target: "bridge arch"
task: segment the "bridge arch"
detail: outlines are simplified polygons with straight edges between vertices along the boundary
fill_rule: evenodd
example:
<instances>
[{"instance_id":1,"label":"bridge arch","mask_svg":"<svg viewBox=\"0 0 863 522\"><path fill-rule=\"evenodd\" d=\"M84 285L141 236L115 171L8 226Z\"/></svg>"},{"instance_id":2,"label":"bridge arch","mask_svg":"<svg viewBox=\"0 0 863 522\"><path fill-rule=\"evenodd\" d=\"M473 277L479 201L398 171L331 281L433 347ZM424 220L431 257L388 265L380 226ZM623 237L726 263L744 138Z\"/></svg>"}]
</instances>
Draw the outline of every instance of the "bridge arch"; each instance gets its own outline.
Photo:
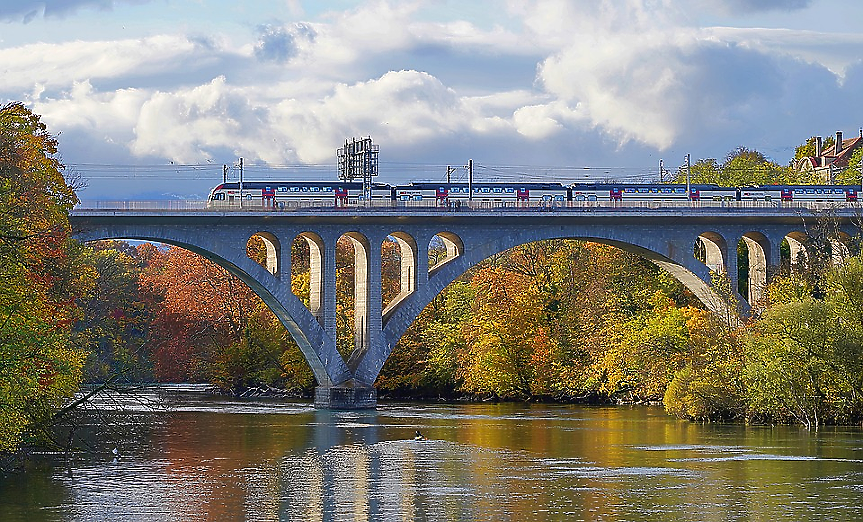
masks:
<instances>
[{"instance_id":1,"label":"bridge arch","mask_svg":"<svg viewBox=\"0 0 863 522\"><path fill-rule=\"evenodd\" d=\"M634 237L619 238L546 230L541 233L534 231L489 237L475 248L463 249L461 254L444 264L439 265L430 275L428 283L409 296L390 311L389 320L384 323L381 342L377 348L381 352L372 357L365 357L356 368L357 375L363 380L373 381L398 341L423 308L448 285L471 268L487 258L518 246L542 240L563 239L589 241L612 246L647 259L677 279L711 310L718 313L729 321L737 320L738 312L712 289L709 283L711 279L710 270L693 256L690 248L688 258L675 259L659 252L649 239L640 245ZM459 237L453 233L450 237Z\"/></svg>"},{"instance_id":2,"label":"bridge arch","mask_svg":"<svg viewBox=\"0 0 863 522\"><path fill-rule=\"evenodd\" d=\"M281 259L281 243L274 233L260 231L252 235L249 239L249 244L255 238L260 239L264 246L265 250L264 267L273 275L279 279L281 276L281 268L282 264Z\"/></svg>"},{"instance_id":3,"label":"bridge arch","mask_svg":"<svg viewBox=\"0 0 863 522\"><path fill-rule=\"evenodd\" d=\"M397 231L389 234L387 239L392 238L395 242L397 246L399 255L399 292L383 309L382 314L384 323L393 309L403 300L409 295L414 292L417 286L418 276L418 246L414 237L407 232Z\"/></svg>"},{"instance_id":4,"label":"bridge arch","mask_svg":"<svg viewBox=\"0 0 863 522\"><path fill-rule=\"evenodd\" d=\"M233 237L229 249L220 243L225 238L218 238L213 235L198 234L193 237L181 231L162 230L157 233L149 233L122 228L104 227L91 232L77 232L75 238L84 243L103 240L136 240L162 243L182 248L201 256L226 270L246 284L265 303L293 337L308 363L319 386L334 386L350 381L353 375L336 350L334 343L326 342L328 337L321 326L306 307L290 290L290 284L285 285L264 267L247 256L246 243L242 241L243 235Z\"/></svg>"},{"instance_id":5,"label":"bridge arch","mask_svg":"<svg viewBox=\"0 0 863 522\"><path fill-rule=\"evenodd\" d=\"M728 247L727 242L723 236L716 232L708 231L700 234L697 239L696 247L700 252L699 260L703 262L710 270L716 273L724 273L727 271Z\"/></svg>"},{"instance_id":6,"label":"bridge arch","mask_svg":"<svg viewBox=\"0 0 863 522\"><path fill-rule=\"evenodd\" d=\"M454 261L464 254L465 246L460 236L450 231L443 231L435 234L434 238L438 239L443 243L446 253L446 257L435 265L429 267L429 277L438 272L446 265ZM428 248L431 250L431 243Z\"/></svg>"}]
</instances>

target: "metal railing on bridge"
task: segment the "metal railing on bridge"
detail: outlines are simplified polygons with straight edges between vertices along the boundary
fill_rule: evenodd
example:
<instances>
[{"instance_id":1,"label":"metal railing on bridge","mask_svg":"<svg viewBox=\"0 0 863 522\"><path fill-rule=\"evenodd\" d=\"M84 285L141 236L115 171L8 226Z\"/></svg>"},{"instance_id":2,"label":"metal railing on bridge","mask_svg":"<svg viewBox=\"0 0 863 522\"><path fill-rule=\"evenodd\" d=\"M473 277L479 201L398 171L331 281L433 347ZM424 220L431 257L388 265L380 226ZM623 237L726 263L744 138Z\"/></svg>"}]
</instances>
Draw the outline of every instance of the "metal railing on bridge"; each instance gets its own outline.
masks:
<instances>
[{"instance_id":1,"label":"metal railing on bridge","mask_svg":"<svg viewBox=\"0 0 863 522\"><path fill-rule=\"evenodd\" d=\"M462 201L457 204L442 205L435 201L373 201L346 205L324 204L319 201L280 202L276 205L247 201L242 205L208 205L208 201L184 200L121 201L93 200L83 200L74 209L79 210L130 211L134 212L159 211L217 212L281 212L304 211L339 212L359 212L371 210L406 212L418 211L448 213L446 212L481 211L522 212L529 211L544 212L636 210L759 209L777 209L821 211L831 209L861 209L861 203L837 201L769 201L761 200L739 201L718 201L708 200L686 201L561 201L514 202L482 201Z\"/></svg>"}]
</instances>

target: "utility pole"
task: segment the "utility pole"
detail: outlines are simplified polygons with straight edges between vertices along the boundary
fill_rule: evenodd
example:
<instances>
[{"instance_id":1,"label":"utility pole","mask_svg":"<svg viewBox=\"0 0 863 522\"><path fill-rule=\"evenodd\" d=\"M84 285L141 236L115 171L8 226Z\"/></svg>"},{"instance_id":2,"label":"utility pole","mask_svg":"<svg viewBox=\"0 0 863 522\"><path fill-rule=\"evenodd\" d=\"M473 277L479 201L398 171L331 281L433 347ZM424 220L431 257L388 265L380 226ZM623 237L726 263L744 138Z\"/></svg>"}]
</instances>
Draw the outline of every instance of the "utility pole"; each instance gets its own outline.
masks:
<instances>
[{"instance_id":1,"label":"utility pole","mask_svg":"<svg viewBox=\"0 0 863 522\"><path fill-rule=\"evenodd\" d=\"M660 183L664 183L664 164L662 159L660 159L659 162L659 179Z\"/></svg>"},{"instance_id":2,"label":"utility pole","mask_svg":"<svg viewBox=\"0 0 863 522\"><path fill-rule=\"evenodd\" d=\"M448 184L452 183L451 182L451 174L455 172L455 168L448 165L446 169L447 183Z\"/></svg>"},{"instance_id":3,"label":"utility pole","mask_svg":"<svg viewBox=\"0 0 863 522\"><path fill-rule=\"evenodd\" d=\"M226 164L223 164L223 183L226 183L227 181L227 174L228 168Z\"/></svg>"},{"instance_id":4,"label":"utility pole","mask_svg":"<svg viewBox=\"0 0 863 522\"><path fill-rule=\"evenodd\" d=\"M468 165L466 167L468 171L468 184L469 196L468 200L471 201L473 193L473 160L469 159Z\"/></svg>"},{"instance_id":5,"label":"utility pole","mask_svg":"<svg viewBox=\"0 0 863 522\"><path fill-rule=\"evenodd\" d=\"M241 156L239 159L239 194L240 200L239 205L241 209L243 206L243 173L244 169L243 164L243 159Z\"/></svg>"},{"instance_id":6,"label":"utility pole","mask_svg":"<svg viewBox=\"0 0 863 522\"><path fill-rule=\"evenodd\" d=\"M687 194L687 198L691 201L691 195L690 172L690 154L686 154L685 159L686 178Z\"/></svg>"}]
</instances>

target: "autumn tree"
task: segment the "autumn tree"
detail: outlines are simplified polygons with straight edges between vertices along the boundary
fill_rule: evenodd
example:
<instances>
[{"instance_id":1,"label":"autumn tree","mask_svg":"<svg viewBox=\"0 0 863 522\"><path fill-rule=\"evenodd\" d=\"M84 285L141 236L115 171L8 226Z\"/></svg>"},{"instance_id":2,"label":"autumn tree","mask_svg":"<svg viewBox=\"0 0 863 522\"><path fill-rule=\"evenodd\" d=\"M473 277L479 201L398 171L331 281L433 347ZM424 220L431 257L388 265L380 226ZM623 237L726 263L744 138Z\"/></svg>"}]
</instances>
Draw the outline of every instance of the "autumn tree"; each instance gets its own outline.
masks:
<instances>
[{"instance_id":1,"label":"autumn tree","mask_svg":"<svg viewBox=\"0 0 863 522\"><path fill-rule=\"evenodd\" d=\"M244 284L225 270L197 255L183 249L173 247L149 252L148 266L140 278L141 289L153 296L155 313L151 341L154 346L154 371L158 379L169 381L210 381L237 394L252 385L283 383L289 377L300 379L302 383L291 383L302 388L309 384L311 373L306 367L306 373L296 366L299 351L284 328L258 297Z\"/></svg>"},{"instance_id":2,"label":"autumn tree","mask_svg":"<svg viewBox=\"0 0 863 522\"><path fill-rule=\"evenodd\" d=\"M83 261L95 270L96 276L92 290L78 300L83 313L74 328L77 343L88 347L89 356L85 368L85 379L89 382L101 382L123 373L124 379L136 382L152 380L152 368L148 341L151 310L139 291L138 283L143 263L136 248L123 241L106 241L94 243L84 250Z\"/></svg>"},{"instance_id":3,"label":"autumn tree","mask_svg":"<svg viewBox=\"0 0 863 522\"><path fill-rule=\"evenodd\" d=\"M43 433L54 411L79 388L85 353L72 344L71 325L80 315L74 299L88 290L92 274L81 262L80 250L70 238L68 213L77 202L74 189L64 177L64 168L58 157L58 143L38 116L21 104L13 103L0 107L0 279L3 283L0 287L0 451L13 450L28 435Z\"/></svg>"}]
</instances>

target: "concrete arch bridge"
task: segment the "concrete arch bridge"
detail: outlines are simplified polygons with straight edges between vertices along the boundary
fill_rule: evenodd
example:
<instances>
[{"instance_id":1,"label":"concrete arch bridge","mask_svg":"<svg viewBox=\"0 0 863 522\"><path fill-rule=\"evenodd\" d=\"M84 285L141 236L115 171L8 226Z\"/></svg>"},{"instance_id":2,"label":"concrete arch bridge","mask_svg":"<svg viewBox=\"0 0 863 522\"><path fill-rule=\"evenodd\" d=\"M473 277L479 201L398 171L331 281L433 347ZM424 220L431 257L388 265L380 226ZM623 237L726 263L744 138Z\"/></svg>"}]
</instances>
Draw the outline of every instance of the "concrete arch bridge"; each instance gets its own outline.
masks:
<instances>
[{"instance_id":1,"label":"concrete arch bridge","mask_svg":"<svg viewBox=\"0 0 863 522\"><path fill-rule=\"evenodd\" d=\"M738 286L737 246L742 240L749 252L748 296L735 295L744 310L760 298L769 276L781 263L780 244L787 240L793 261L806 256L807 232L816 221L812 211L788 208L699 208L667 209L599 208L539 212L535 210L467 209L455 213L432 209L309 209L286 212L244 211L77 209L70 215L76 238L82 241L121 239L156 241L185 248L213 261L244 281L272 310L298 343L316 378L315 406L323 408L368 408L377 404L373 383L398 340L422 310L441 290L471 267L490 256L525 243L556 238L579 239L612 245L650 260L687 286L708 308L733 320L740 309L713 289L712 272L726 274L735 290ZM336 242L345 235L353 243L355 259L355 314L354 351L345 361L336 348ZM383 242L395 240L400 251L400 294L384 309L381 297L381 258ZM310 286L308 307L291 290L291 246L295 240L305 241L309 248ZM835 257L847 254L857 208L833 210L837 225L831 240ZM260 236L267 248L266 267L248 257L246 247L251 236ZM428 247L435 237L447 247L444 261L429 267Z\"/></svg>"}]
</instances>

